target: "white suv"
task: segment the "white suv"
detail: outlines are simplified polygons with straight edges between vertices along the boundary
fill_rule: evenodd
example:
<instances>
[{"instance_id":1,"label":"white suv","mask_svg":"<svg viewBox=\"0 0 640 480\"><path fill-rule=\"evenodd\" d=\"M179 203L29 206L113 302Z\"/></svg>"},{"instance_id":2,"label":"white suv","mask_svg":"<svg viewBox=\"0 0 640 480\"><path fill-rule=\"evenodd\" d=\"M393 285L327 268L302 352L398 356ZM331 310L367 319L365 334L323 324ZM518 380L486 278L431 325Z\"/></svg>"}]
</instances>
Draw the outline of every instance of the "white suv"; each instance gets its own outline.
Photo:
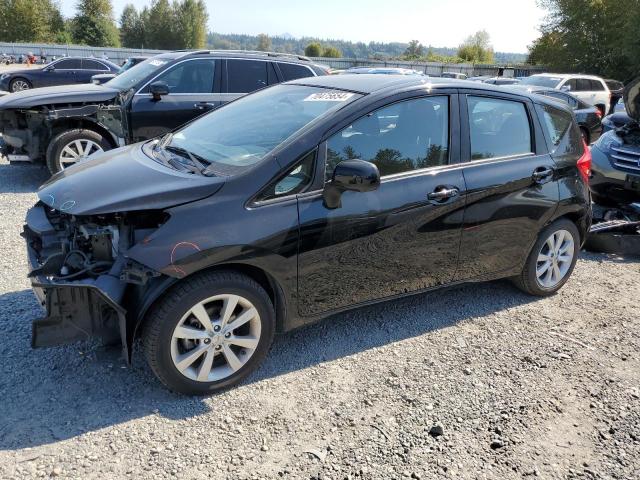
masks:
<instances>
[{"instance_id":1,"label":"white suv","mask_svg":"<svg viewBox=\"0 0 640 480\"><path fill-rule=\"evenodd\" d=\"M588 104L593 105L599 108L603 116L607 114L610 108L610 100L611 94L607 85L603 79L596 76L576 74L555 74L545 73L543 74L538 74L522 79L520 85L532 85L546 87L569 92L576 97Z\"/></svg>"}]
</instances>

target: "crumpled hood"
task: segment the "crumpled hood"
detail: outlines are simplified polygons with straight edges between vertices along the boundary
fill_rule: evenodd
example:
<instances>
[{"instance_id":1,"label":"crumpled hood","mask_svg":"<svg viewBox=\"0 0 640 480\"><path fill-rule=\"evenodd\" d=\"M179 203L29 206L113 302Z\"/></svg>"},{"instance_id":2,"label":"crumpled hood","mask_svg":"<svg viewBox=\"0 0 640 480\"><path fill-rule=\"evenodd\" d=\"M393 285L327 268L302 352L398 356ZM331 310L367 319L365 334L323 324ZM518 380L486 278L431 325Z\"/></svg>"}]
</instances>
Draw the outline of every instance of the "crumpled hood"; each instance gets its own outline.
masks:
<instances>
[{"instance_id":1,"label":"crumpled hood","mask_svg":"<svg viewBox=\"0 0 640 480\"><path fill-rule=\"evenodd\" d=\"M640 77L637 77L626 85L624 91L623 95L623 99L625 106L627 112L631 118L637 121L640 121Z\"/></svg>"},{"instance_id":2,"label":"crumpled hood","mask_svg":"<svg viewBox=\"0 0 640 480\"><path fill-rule=\"evenodd\" d=\"M38 191L38 196L43 203L57 210L74 215L93 215L141 210L162 209L198 200L214 194L221 188L225 181L225 177L208 177L179 172L171 169L151 159L142 151L141 144L135 144L96 155L85 161L68 168L51 177Z\"/></svg>"},{"instance_id":3,"label":"crumpled hood","mask_svg":"<svg viewBox=\"0 0 640 480\"><path fill-rule=\"evenodd\" d=\"M13 93L0 98L0 109L29 108L45 104L69 103L84 102L100 102L109 100L115 98L120 91L100 85L88 84L78 84L76 85L66 85L31 89Z\"/></svg>"}]
</instances>

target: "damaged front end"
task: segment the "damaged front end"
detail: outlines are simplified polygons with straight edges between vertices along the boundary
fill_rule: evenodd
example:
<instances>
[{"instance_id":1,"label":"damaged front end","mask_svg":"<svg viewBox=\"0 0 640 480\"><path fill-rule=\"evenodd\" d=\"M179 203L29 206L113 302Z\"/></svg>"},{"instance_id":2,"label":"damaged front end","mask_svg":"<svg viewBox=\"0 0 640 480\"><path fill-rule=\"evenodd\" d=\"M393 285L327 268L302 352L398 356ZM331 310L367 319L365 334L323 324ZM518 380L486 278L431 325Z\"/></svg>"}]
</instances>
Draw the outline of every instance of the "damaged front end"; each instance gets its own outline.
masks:
<instances>
[{"instance_id":1,"label":"damaged front end","mask_svg":"<svg viewBox=\"0 0 640 480\"><path fill-rule=\"evenodd\" d=\"M161 211L153 211L77 216L64 212L64 204L59 211L40 202L29 210L22 235L26 239L30 270L29 274L35 294L46 311L46 316L33 321L32 347L46 347L70 343L95 337L102 337L103 341L110 343L120 340L125 350L125 358L130 359L129 346L131 342L127 337L126 298L128 286L143 286L152 278L161 275L126 257L127 251L133 246L141 242L167 220L168 215Z\"/></svg>"}]
</instances>

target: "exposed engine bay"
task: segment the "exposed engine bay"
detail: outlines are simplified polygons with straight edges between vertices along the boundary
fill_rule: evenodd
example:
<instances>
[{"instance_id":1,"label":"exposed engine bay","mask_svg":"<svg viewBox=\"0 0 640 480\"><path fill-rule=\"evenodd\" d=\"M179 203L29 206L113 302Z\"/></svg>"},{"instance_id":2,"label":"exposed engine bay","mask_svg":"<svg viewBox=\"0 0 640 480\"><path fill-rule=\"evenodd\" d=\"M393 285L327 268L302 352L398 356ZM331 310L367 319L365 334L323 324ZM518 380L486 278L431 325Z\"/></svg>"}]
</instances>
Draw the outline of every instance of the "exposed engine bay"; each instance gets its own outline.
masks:
<instances>
[{"instance_id":1,"label":"exposed engine bay","mask_svg":"<svg viewBox=\"0 0 640 480\"><path fill-rule=\"evenodd\" d=\"M161 274L127 258L126 252L134 245L141 242L167 220L167 215L161 211L152 211L89 216L73 216L39 203L29 211L23 235L27 241L30 262L32 269L29 275L33 280L36 294L49 313L48 317L34 323L33 332L33 346L50 346L95 336L113 340L121 336L125 312L122 303L126 288L130 284L144 286L149 279Z\"/></svg>"}]
</instances>

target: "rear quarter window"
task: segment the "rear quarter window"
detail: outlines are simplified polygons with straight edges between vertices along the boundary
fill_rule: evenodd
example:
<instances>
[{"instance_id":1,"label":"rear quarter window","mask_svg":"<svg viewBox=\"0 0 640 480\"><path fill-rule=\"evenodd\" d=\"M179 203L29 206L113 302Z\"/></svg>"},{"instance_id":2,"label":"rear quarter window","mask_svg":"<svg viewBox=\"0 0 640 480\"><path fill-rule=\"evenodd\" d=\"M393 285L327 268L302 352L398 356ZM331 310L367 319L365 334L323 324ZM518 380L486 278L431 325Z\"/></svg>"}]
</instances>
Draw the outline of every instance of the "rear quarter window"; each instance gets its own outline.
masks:
<instances>
[{"instance_id":1,"label":"rear quarter window","mask_svg":"<svg viewBox=\"0 0 640 480\"><path fill-rule=\"evenodd\" d=\"M571 113L565 111L548 105L538 105L535 106L539 116L549 144L551 153L559 155L570 154L579 154L582 150L582 137Z\"/></svg>"}]
</instances>

